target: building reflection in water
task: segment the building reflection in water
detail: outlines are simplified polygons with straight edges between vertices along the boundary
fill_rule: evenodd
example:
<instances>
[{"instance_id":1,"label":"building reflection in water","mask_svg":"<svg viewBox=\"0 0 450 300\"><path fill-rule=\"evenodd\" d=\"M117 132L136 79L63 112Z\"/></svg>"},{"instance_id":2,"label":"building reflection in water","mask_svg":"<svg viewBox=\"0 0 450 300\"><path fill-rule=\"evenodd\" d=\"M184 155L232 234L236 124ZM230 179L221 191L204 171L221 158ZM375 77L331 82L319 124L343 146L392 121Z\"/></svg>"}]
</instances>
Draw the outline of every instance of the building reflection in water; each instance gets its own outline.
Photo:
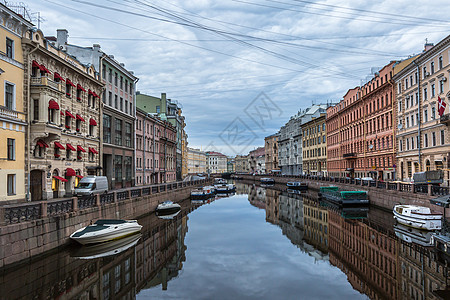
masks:
<instances>
[{"instance_id":1,"label":"building reflection in water","mask_svg":"<svg viewBox=\"0 0 450 300\"><path fill-rule=\"evenodd\" d=\"M183 266L186 248L184 241L187 230L188 213L195 209L189 205L188 209L183 206L183 211L172 220L161 220L155 214L151 214L138 220L143 227L142 234L136 246L124 247L124 251L115 255L102 257L102 253L96 249L88 249L73 245L68 249L52 255L34 261L26 265L5 271L0 277L0 299L134 299L138 291L161 285L163 289L167 289L168 281L177 276ZM100 257L95 259L82 259L88 255ZM110 251L111 247L104 245L105 251Z\"/></svg>"},{"instance_id":2,"label":"building reflection in water","mask_svg":"<svg viewBox=\"0 0 450 300\"><path fill-rule=\"evenodd\" d=\"M447 263L445 260L437 260L434 249L430 247L424 247L419 244L400 239L394 230L394 221L391 213L375 209L357 208L340 209L331 207L327 204L318 202L310 193L297 195L266 189L266 221L281 227L283 234L303 251L319 259L329 259L330 263L340 269L346 276L353 288L373 299L445 299L449 294L439 297L438 294L444 290L449 282ZM415 233L421 238L424 233Z\"/></svg>"}]
</instances>

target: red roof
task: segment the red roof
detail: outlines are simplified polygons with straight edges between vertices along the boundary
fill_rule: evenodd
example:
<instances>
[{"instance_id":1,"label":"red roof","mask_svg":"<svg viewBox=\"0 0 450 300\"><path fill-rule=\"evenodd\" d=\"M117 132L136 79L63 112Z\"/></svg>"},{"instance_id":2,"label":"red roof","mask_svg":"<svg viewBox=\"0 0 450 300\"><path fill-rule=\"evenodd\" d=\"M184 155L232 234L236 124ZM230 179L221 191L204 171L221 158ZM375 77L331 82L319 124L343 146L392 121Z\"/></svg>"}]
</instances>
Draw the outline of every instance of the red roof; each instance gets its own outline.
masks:
<instances>
[{"instance_id":1,"label":"red roof","mask_svg":"<svg viewBox=\"0 0 450 300\"><path fill-rule=\"evenodd\" d=\"M221 156L225 157L227 156L223 154L218 152L210 151L212 152L207 152L206 151L207 155L214 156Z\"/></svg>"}]
</instances>

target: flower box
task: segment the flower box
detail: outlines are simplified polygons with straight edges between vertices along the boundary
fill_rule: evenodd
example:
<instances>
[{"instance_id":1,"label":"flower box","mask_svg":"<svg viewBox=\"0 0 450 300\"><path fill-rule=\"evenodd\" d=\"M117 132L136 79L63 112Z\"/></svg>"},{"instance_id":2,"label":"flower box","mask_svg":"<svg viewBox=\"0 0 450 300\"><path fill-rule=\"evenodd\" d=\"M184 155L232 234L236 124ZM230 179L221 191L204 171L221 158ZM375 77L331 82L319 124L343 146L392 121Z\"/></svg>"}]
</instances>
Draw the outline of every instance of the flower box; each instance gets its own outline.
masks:
<instances>
[{"instance_id":1,"label":"flower box","mask_svg":"<svg viewBox=\"0 0 450 300\"><path fill-rule=\"evenodd\" d=\"M66 130L67 129L70 129L71 127L67 125L65 125Z\"/></svg>"},{"instance_id":2,"label":"flower box","mask_svg":"<svg viewBox=\"0 0 450 300\"><path fill-rule=\"evenodd\" d=\"M59 158L60 156L60 154L54 154L55 159L56 158Z\"/></svg>"},{"instance_id":3,"label":"flower box","mask_svg":"<svg viewBox=\"0 0 450 300\"><path fill-rule=\"evenodd\" d=\"M67 98L68 97L71 97L71 94L70 93L66 93Z\"/></svg>"},{"instance_id":4,"label":"flower box","mask_svg":"<svg viewBox=\"0 0 450 300\"><path fill-rule=\"evenodd\" d=\"M81 102L82 98L81 100L81 97L77 97L77 100Z\"/></svg>"},{"instance_id":5,"label":"flower box","mask_svg":"<svg viewBox=\"0 0 450 300\"><path fill-rule=\"evenodd\" d=\"M81 156L77 156L77 159L80 160L83 158Z\"/></svg>"}]
</instances>

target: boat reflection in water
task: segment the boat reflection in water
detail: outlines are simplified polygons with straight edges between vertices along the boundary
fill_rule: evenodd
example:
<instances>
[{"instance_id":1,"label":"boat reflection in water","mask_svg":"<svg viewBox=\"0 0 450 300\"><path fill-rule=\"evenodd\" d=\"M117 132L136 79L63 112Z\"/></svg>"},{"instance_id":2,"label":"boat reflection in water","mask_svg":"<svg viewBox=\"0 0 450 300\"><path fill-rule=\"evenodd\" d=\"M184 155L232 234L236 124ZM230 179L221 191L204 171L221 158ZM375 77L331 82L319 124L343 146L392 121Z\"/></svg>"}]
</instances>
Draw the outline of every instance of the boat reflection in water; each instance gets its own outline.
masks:
<instances>
[{"instance_id":1,"label":"boat reflection in water","mask_svg":"<svg viewBox=\"0 0 450 300\"><path fill-rule=\"evenodd\" d=\"M403 225L399 223L395 225L394 226L394 230L397 237L404 241L408 243L412 243L426 247L428 247L432 246L431 240L432 234L434 232L424 230L420 230L415 228Z\"/></svg>"},{"instance_id":2,"label":"boat reflection in water","mask_svg":"<svg viewBox=\"0 0 450 300\"><path fill-rule=\"evenodd\" d=\"M82 259L92 259L110 256L119 254L136 245L140 238L143 235L139 233L120 239L99 244L92 245L86 246L82 246L74 251L71 255L71 257Z\"/></svg>"}]
</instances>

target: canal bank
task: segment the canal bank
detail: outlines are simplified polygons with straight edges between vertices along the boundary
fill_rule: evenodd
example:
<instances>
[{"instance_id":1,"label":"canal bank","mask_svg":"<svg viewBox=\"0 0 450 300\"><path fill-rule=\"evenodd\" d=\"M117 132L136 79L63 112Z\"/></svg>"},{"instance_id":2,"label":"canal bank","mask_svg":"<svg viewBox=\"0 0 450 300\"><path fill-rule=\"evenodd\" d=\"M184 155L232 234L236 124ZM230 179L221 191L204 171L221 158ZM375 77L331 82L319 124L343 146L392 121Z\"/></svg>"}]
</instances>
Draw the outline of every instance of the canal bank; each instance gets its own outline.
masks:
<instances>
[{"instance_id":1,"label":"canal bank","mask_svg":"<svg viewBox=\"0 0 450 300\"><path fill-rule=\"evenodd\" d=\"M131 188L106 194L80 198L75 197L57 201L47 201L33 202L21 205L12 205L0 207L0 268L24 262L32 257L44 254L69 244L69 235L78 229L88 225L98 219L135 219L155 210L158 203L168 200L179 201L188 198L193 187L205 184L205 180L179 182L136 188Z\"/></svg>"},{"instance_id":2,"label":"canal bank","mask_svg":"<svg viewBox=\"0 0 450 300\"><path fill-rule=\"evenodd\" d=\"M367 191L370 199L370 204L379 208L392 211L395 204L407 204L423 206L431 208L434 211L444 213L444 208L430 204L430 200L439 196L432 194L430 185L425 193L414 192L414 186L409 184L378 182L374 182L373 186L348 183L335 180L331 181L327 180L317 180L299 176L295 177L258 175L240 175L244 180L259 183L261 178L266 177L273 178L276 184L284 185L290 181L299 181L306 182L310 190L318 191L320 187L333 185L345 190L353 191L360 190ZM446 209L445 214L446 218L450 218L450 209Z\"/></svg>"}]
</instances>

